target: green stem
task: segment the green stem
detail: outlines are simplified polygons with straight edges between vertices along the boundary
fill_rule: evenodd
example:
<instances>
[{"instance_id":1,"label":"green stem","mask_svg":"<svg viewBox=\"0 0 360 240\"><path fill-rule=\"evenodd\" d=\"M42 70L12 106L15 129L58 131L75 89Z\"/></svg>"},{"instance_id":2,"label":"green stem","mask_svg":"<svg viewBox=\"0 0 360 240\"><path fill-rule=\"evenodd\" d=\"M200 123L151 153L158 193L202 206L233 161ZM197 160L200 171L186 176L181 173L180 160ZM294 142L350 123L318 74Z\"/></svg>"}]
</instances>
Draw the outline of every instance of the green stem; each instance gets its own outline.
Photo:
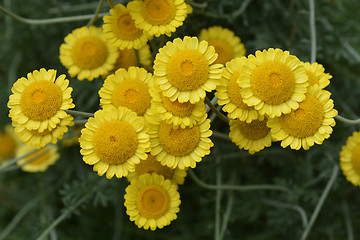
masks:
<instances>
[{"instance_id":1,"label":"green stem","mask_svg":"<svg viewBox=\"0 0 360 240\"><path fill-rule=\"evenodd\" d=\"M330 178L319 200L311 217L309 222L304 231L301 237L301 240L306 240L315 221L322 207L324 202L328 195L333 185L338 174L339 167L335 164Z\"/></svg>"},{"instance_id":2,"label":"green stem","mask_svg":"<svg viewBox=\"0 0 360 240\"><path fill-rule=\"evenodd\" d=\"M265 190L270 190L279 191L290 192L290 190L282 186L274 185L263 184L255 185L218 185L220 186L215 185L211 185L204 182L198 178L195 174L192 169L188 169L188 173L192 180L201 187L206 189L213 190L219 190L217 189L226 190L231 190L244 192L244 191Z\"/></svg>"},{"instance_id":3,"label":"green stem","mask_svg":"<svg viewBox=\"0 0 360 240\"><path fill-rule=\"evenodd\" d=\"M228 200L226 209L224 214L222 226L220 234L220 240L224 239L224 237L227 227L230 217L230 216L232 212L234 199L233 194L232 192L229 192Z\"/></svg>"},{"instance_id":4,"label":"green stem","mask_svg":"<svg viewBox=\"0 0 360 240\"><path fill-rule=\"evenodd\" d=\"M343 201L342 204L345 220L346 229L347 235L348 236L347 239L350 240L354 240L353 228L351 220L349 213L349 210L348 205L346 201Z\"/></svg>"},{"instance_id":5,"label":"green stem","mask_svg":"<svg viewBox=\"0 0 360 240\"><path fill-rule=\"evenodd\" d=\"M88 118L90 117L94 117L94 114L93 113L89 113L80 111L72 110L63 110L67 113L73 116L79 116Z\"/></svg>"},{"instance_id":6,"label":"green stem","mask_svg":"<svg viewBox=\"0 0 360 240\"><path fill-rule=\"evenodd\" d=\"M86 119L82 120L75 120L73 121L75 125L83 125L89 121Z\"/></svg>"},{"instance_id":7,"label":"green stem","mask_svg":"<svg viewBox=\"0 0 360 240\"><path fill-rule=\"evenodd\" d=\"M30 19L22 17L8 10L1 6L0 7L0 11L18 21L25 24L39 25L50 24L59 23L70 22L88 20L93 18L95 16L92 14L76 16L63 17L47 19ZM101 17L109 14L107 13L100 13L99 16Z\"/></svg>"},{"instance_id":8,"label":"green stem","mask_svg":"<svg viewBox=\"0 0 360 240\"><path fill-rule=\"evenodd\" d=\"M216 115L223 121L227 123L229 123L230 120L217 109L211 102L208 97L205 97L205 102Z\"/></svg>"},{"instance_id":9,"label":"green stem","mask_svg":"<svg viewBox=\"0 0 360 240\"><path fill-rule=\"evenodd\" d=\"M207 6L207 2L199 3L198 3L191 1L186 1L186 3L187 3L194 7L199 8L206 8Z\"/></svg>"},{"instance_id":10,"label":"green stem","mask_svg":"<svg viewBox=\"0 0 360 240\"><path fill-rule=\"evenodd\" d=\"M4 171L12 165L19 161L20 160L29 156L34 153L38 151L38 149L35 149L31 151L30 152L23 155L19 157L13 159L8 162L4 165L0 167L0 172Z\"/></svg>"},{"instance_id":11,"label":"green stem","mask_svg":"<svg viewBox=\"0 0 360 240\"><path fill-rule=\"evenodd\" d=\"M309 0L309 23L310 27L311 45L311 54L310 63L314 63L316 60L316 36L315 17L315 4L314 0Z\"/></svg>"},{"instance_id":12,"label":"green stem","mask_svg":"<svg viewBox=\"0 0 360 240\"><path fill-rule=\"evenodd\" d=\"M107 0L107 1L111 8L114 8L115 6L115 5L112 0Z\"/></svg>"},{"instance_id":13,"label":"green stem","mask_svg":"<svg viewBox=\"0 0 360 240\"><path fill-rule=\"evenodd\" d=\"M103 6L104 2L104 0L100 0L98 4L97 8L94 14L92 19L91 19L87 25L89 26L93 25L98 18L98 16Z\"/></svg>"},{"instance_id":14,"label":"green stem","mask_svg":"<svg viewBox=\"0 0 360 240\"><path fill-rule=\"evenodd\" d=\"M231 139L227 134L223 133L213 130L213 132L212 136L228 141L232 142L230 141L232 141Z\"/></svg>"},{"instance_id":15,"label":"green stem","mask_svg":"<svg viewBox=\"0 0 360 240\"><path fill-rule=\"evenodd\" d=\"M334 117L336 118L335 119L342 122L346 124L353 125L360 124L360 119L351 120L343 117L339 115L338 115Z\"/></svg>"},{"instance_id":16,"label":"green stem","mask_svg":"<svg viewBox=\"0 0 360 240\"><path fill-rule=\"evenodd\" d=\"M216 192L215 211L215 240L220 240L220 224L221 220L220 217L221 201L222 195L222 191L221 189L217 189ZM216 154L217 156L215 160L216 166L216 184L217 186L221 186L222 179L222 175L220 161L221 163L221 158L219 154Z\"/></svg>"}]
</instances>

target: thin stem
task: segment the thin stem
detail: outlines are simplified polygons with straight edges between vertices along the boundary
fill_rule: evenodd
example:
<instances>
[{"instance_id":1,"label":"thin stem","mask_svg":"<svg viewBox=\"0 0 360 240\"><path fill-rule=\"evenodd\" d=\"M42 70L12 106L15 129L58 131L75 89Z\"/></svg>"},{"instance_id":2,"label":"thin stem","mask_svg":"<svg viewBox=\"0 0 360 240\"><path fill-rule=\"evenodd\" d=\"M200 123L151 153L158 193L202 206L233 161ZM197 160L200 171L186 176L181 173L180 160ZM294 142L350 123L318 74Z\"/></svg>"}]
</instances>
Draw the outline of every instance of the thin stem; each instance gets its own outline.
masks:
<instances>
[{"instance_id":1,"label":"thin stem","mask_svg":"<svg viewBox=\"0 0 360 240\"><path fill-rule=\"evenodd\" d=\"M107 0L107 1L111 8L114 8L115 6L115 5L112 0Z\"/></svg>"},{"instance_id":2,"label":"thin stem","mask_svg":"<svg viewBox=\"0 0 360 240\"><path fill-rule=\"evenodd\" d=\"M13 159L8 162L4 165L0 167L0 172L4 171L12 165L16 163L18 161L29 156L34 153L38 151L38 149L35 149L31 151L30 152L23 155L19 157Z\"/></svg>"},{"instance_id":3,"label":"thin stem","mask_svg":"<svg viewBox=\"0 0 360 240\"><path fill-rule=\"evenodd\" d=\"M228 141L232 141L230 137L226 134L213 130L213 132L212 136Z\"/></svg>"},{"instance_id":4,"label":"thin stem","mask_svg":"<svg viewBox=\"0 0 360 240\"><path fill-rule=\"evenodd\" d=\"M73 116L79 116L88 118L90 117L94 117L94 114L93 113L89 113L80 111L72 110L63 110L67 113Z\"/></svg>"},{"instance_id":5,"label":"thin stem","mask_svg":"<svg viewBox=\"0 0 360 240\"><path fill-rule=\"evenodd\" d=\"M205 101L206 103L215 114L223 121L227 123L229 123L229 119L218 110L211 102L208 97L205 97Z\"/></svg>"},{"instance_id":6,"label":"thin stem","mask_svg":"<svg viewBox=\"0 0 360 240\"><path fill-rule=\"evenodd\" d=\"M221 221L220 217L221 201L222 195L222 191L221 189L217 189L216 192L215 211L215 240L220 240L220 221ZM221 186L222 176L221 168L220 161L221 163L221 159L220 155L217 154L217 156L215 160L216 164L216 184L217 186Z\"/></svg>"},{"instance_id":7,"label":"thin stem","mask_svg":"<svg viewBox=\"0 0 360 240\"><path fill-rule=\"evenodd\" d=\"M8 10L1 6L0 7L0 11L18 21L25 24L39 25L50 24L68 22L80 21L92 19L95 16L92 14L76 16L63 17L46 19L31 19L22 17ZM100 13L99 16L101 17L109 14L107 13Z\"/></svg>"},{"instance_id":8,"label":"thin stem","mask_svg":"<svg viewBox=\"0 0 360 240\"><path fill-rule=\"evenodd\" d=\"M290 190L282 186L276 185L261 184L257 185L218 185L220 186L208 184L199 179L195 174L192 169L188 169L189 176L191 177L193 181L201 187L206 189L213 190L219 190L217 189L226 190L231 190L244 192L244 191L265 190L270 190L279 191L290 192Z\"/></svg>"},{"instance_id":9,"label":"thin stem","mask_svg":"<svg viewBox=\"0 0 360 240\"><path fill-rule=\"evenodd\" d=\"M353 125L360 124L360 119L351 120L343 117L339 115L338 115L334 117L336 118L335 119L342 122L346 124Z\"/></svg>"},{"instance_id":10,"label":"thin stem","mask_svg":"<svg viewBox=\"0 0 360 240\"><path fill-rule=\"evenodd\" d=\"M247 0L243 1L243 2L240 8L237 9L239 10L234 11L232 15L231 14L232 19L234 19L238 17L244 12L251 1L252 0Z\"/></svg>"},{"instance_id":11,"label":"thin stem","mask_svg":"<svg viewBox=\"0 0 360 240\"><path fill-rule=\"evenodd\" d=\"M73 121L75 125L83 125L89 121L86 119L82 120L75 120Z\"/></svg>"},{"instance_id":12,"label":"thin stem","mask_svg":"<svg viewBox=\"0 0 360 240\"><path fill-rule=\"evenodd\" d=\"M347 239L350 240L354 240L353 228L350 216L349 214L349 210L348 205L346 201L343 201L342 204L345 220L346 227L347 233Z\"/></svg>"},{"instance_id":13,"label":"thin stem","mask_svg":"<svg viewBox=\"0 0 360 240\"><path fill-rule=\"evenodd\" d=\"M328 195L333 185L338 174L339 167L335 164L330 178L319 200L311 217L309 222L304 231L301 237L301 240L306 240L315 221L322 207L324 202Z\"/></svg>"},{"instance_id":14,"label":"thin stem","mask_svg":"<svg viewBox=\"0 0 360 240\"><path fill-rule=\"evenodd\" d=\"M100 0L96 10L94 14L92 19L91 19L87 25L90 26L94 24L97 19L100 12L103 6L104 2L104 0Z\"/></svg>"},{"instance_id":15,"label":"thin stem","mask_svg":"<svg viewBox=\"0 0 360 240\"><path fill-rule=\"evenodd\" d=\"M224 239L224 237L227 227L232 211L234 199L232 191L231 193L230 191L228 200L227 205L227 207L224 214L222 226L220 234L220 240Z\"/></svg>"},{"instance_id":16,"label":"thin stem","mask_svg":"<svg viewBox=\"0 0 360 240\"><path fill-rule=\"evenodd\" d=\"M191 1L186 1L186 3L187 3L194 7L199 8L206 8L207 6L207 2L199 3L198 3Z\"/></svg>"},{"instance_id":17,"label":"thin stem","mask_svg":"<svg viewBox=\"0 0 360 240\"><path fill-rule=\"evenodd\" d=\"M311 54L310 63L312 63L316 61L316 35L315 16L315 4L314 0L309 0L309 21L310 27L311 45Z\"/></svg>"}]
</instances>

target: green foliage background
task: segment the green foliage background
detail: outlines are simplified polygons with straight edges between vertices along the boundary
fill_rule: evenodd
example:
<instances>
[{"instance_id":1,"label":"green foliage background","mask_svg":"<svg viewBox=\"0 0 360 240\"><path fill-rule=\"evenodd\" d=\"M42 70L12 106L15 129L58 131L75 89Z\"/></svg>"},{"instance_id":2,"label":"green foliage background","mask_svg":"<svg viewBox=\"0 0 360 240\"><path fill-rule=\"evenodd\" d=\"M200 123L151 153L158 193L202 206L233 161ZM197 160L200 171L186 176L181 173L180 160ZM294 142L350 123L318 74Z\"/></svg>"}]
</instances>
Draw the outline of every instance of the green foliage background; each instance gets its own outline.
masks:
<instances>
[{"instance_id":1,"label":"green foliage background","mask_svg":"<svg viewBox=\"0 0 360 240\"><path fill-rule=\"evenodd\" d=\"M20 210L25 212L7 238L11 240L26 239L36 239L60 216L65 216L47 239L212 239L217 225L217 213L220 218L220 227L224 220L223 216L229 207L229 217L222 239L258 240L263 239L300 239L304 229L299 212L293 209L301 206L309 220L334 168L339 162L339 152L347 137L360 128L338 122L331 137L322 144L312 147L309 151L284 149L277 142L271 147L253 155L239 149L229 141L212 136L215 145L210 156L205 157L194 171L201 180L210 184L220 183L234 185L263 184L275 184L288 188L290 192L264 190L243 192L210 190L199 187L189 176L179 189L182 201L178 218L169 226L154 232L138 229L134 223L130 222L123 206L124 190L128 183L125 179L108 179L99 176L83 162L77 146L61 149L61 159L44 173L32 174L16 170L0 173L0 235ZM197 36L202 28L218 25L231 29L241 38L249 54L272 47L289 51L303 61L310 61L311 43L309 21L309 2L305 0L282 1L278 0L263 1L259 0L203 0L206 8L196 8L174 35L181 37L186 35ZM353 119L359 117L360 73L359 62L360 2L356 0L320 0L315 2L317 49L317 59L333 77L327 89L331 91L335 106L340 115ZM68 71L59 63L59 47L65 36L75 28L85 25L87 21L70 22L45 25L30 25L19 22L0 13L0 125L4 126L9 123L7 102L12 84L19 78L36 69L57 69L59 75ZM347 182L340 169L336 180L307 239L360 239L360 190ZM0 5L25 18L38 19L90 14L96 10L97 1L76 0L2 0ZM73 97L77 110L93 112L99 109L99 100L97 92L104 81L99 79L92 82L80 81L68 77L73 88ZM212 125L213 130L224 133L228 133L228 127L217 118ZM105 3L103 12L109 11L109 6ZM95 24L100 26L101 18Z\"/></svg>"}]
</instances>

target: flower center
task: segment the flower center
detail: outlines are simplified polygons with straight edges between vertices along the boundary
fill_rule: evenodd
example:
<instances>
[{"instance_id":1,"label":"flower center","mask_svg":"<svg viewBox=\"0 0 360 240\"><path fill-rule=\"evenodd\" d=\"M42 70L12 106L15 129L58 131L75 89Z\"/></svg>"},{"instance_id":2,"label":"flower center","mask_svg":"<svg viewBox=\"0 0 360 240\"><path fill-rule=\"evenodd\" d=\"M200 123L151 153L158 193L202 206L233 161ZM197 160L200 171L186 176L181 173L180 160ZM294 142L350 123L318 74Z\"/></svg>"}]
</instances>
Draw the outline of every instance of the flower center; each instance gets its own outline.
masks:
<instances>
[{"instance_id":1,"label":"flower center","mask_svg":"<svg viewBox=\"0 0 360 240\"><path fill-rule=\"evenodd\" d=\"M170 23L175 17L176 8L175 3L175 1L165 0L145 0L143 4L143 6L141 10L142 15L146 21L153 25L166 25Z\"/></svg>"},{"instance_id":2,"label":"flower center","mask_svg":"<svg viewBox=\"0 0 360 240\"><path fill-rule=\"evenodd\" d=\"M195 149L198 144L200 140L200 135L199 128L196 124L191 128L187 127L184 129L179 128L174 130L173 125L167 123L163 121L160 125L158 134L159 136L159 141L162 146L164 150L173 155L178 156L184 156L190 154Z\"/></svg>"},{"instance_id":3,"label":"flower center","mask_svg":"<svg viewBox=\"0 0 360 240\"><path fill-rule=\"evenodd\" d=\"M182 50L177 52L169 59L166 70L169 82L181 91L190 91L196 89L208 80L208 76L209 68L208 63L205 57L199 52L195 50Z\"/></svg>"},{"instance_id":4,"label":"flower center","mask_svg":"<svg viewBox=\"0 0 360 240\"><path fill-rule=\"evenodd\" d=\"M4 134L0 134L0 159L4 159L11 158L15 153L16 143L14 139L9 134L5 133Z\"/></svg>"},{"instance_id":5,"label":"flower center","mask_svg":"<svg viewBox=\"0 0 360 240\"><path fill-rule=\"evenodd\" d=\"M135 171L139 176L143 174L150 173L150 174L155 173L164 176L165 179L170 179L173 177L174 173L175 170L163 165L158 161L157 161L155 156L149 155L148 154L148 158L145 160L140 161L140 163L135 166Z\"/></svg>"},{"instance_id":6,"label":"flower center","mask_svg":"<svg viewBox=\"0 0 360 240\"><path fill-rule=\"evenodd\" d=\"M38 150L32 154L24 158L26 162L27 161L32 161L27 164L34 165L39 165L47 161L48 161L51 156L49 149L43 148ZM34 159L36 160L33 160Z\"/></svg>"},{"instance_id":7,"label":"flower center","mask_svg":"<svg viewBox=\"0 0 360 240\"><path fill-rule=\"evenodd\" d=\"M249 109L253 107L250 107L246 104L243 101L243 99L240 93L241 88L237 82L237 79L240 74L240 72L237 72L233 74L228 84L228 92L230 100L238 107L242 109Z\"/></svg>"},{"instance_id":8,"label":"flower center","mask_svg":"<svg viewBox=\"0 0 360 240\"><path fill-rule=\"evenodd\" d=\"M119 57L118 57L114 67L114 71L115 71L120 68L128 69L131 66L138 66L136 58L136 54L134 49L122 49L124 50L119 50Z\"/></svg>"},{"instance_id":9,"label":"flower center","mask_svg":"<svg viewBox=\"0 0 360 240\"><path fill-rule=\"evenodd\" d=\"M108 55L107 45L100 39L97 37L87 36L81 38L76 41L72 49L72 58L75 64L79 67L85 69L92 69L96 68L100 66L105 62Z\"/></svg>"},{"instance_id":10,"label":"flower center","mask_svg":"<svg viewBox=\"0 0 360 240\"><path fill-rule=\"evenodd\" d=\"M292 136L300 138L304 138L306 137L313 136L318 130L322 126L324 117L324 110L322 104L313 96L306 94L306 98L303 102L299 103L299 108L295 110L292 110L289 114L285 114L279 117L280 126L281 125L285 132Z\"/></svg>"},{"instance_id":11,"label":"flower center","mask_svg":"<svg viewBox=\"0 0 360 240\"><path fill-rule=\"evenodd\" d=\"M306 70L306 73L308 77L309 86L313 86L315 84L319 84L319 79L310 71Z\"/></svg>"},{"instance_id":12,"label":"flower center","mask_svg":"<svg viewBox=\"0 0 360 240\"><path fill-rule=\"evenodd\" d=\"M137 135L134 129L130 124L123 121L117 120L113 120L101 124L95 132L93 139L93 145L96 155L104 162L110 164L121 164L127 161L131 157L135 154L138 144Z\"/></svg>"},{"instance_id":13,"label":"flower center","mask_svg":"<svg viewBox=\"0 0 360 240\"><path fill-rule=\"evenodd\" d=\"M247 138L248 139L254 140L258 140L264 138L269 133L270 129L270 128L267 127L267 119L266 117L263 121L255 120L249 123L244 122L246 121L241 121L237 120L238 122L238 126L241 134Z\"/></svg>"},{"instance_id":14,"label":"flower center","mask_svg":"<svg viewBox=\"0 0 360 240\"><path fill-rule=\"evenodd\" d=\"M32 83L25 88L21 96L20 104L22 112L28 117L33 120L39 121L43 121L52 117L59 111L62 103L62 95L61 90L58 85L53 82L45 80L41 80Z\"/></svg>"},{"instance_id":15,"label":"flower center","mask_svg":"<svg viewBox=\"0 0 360 240\"><path fill-rule=\"evenodd\" d=\"M117 108L120 106L125 107L135 112L138 116L142 116L151 105L151 96L149 93L149 89L147 85L143 82L135 79L127 80L120 82L113 92L112 97L113 105Z\"/></svg>"},{"instance_id":16,"label":"flower center","mask_svg":"<svg viewBox=\"0 0 360 240\"><path fill-rule=\"evenodd\" d=\"M113 22L113 26L112 24L114 34L119 38L125 40L134 40L139 38L143 33L143 31L135 26L135 22L131 17L129 13L125 13L121 15Z\"/></svg>"},{"instance_id":17,"label":"flower center","mask_svg":"<svg viewBox=\"0 0 360 240\"><path fill-rule=\"evenodd\" d=\"M352 157L352 164L355 171L359 176L360 174L360 145L357 145L355 149L353 150Z\"/></svg>"},{"instance_id":18,"label":"flower center","mask_svg":"<svg viewBox=\"0 0 360 240\"><path fill-rule=\"evenodd\" d=\"M178 100L172 101L170 101L170 99L168 97L162 96L162 99L164 107L167 111L177 116L182 117L190 116L195 106L195 104L192 104L189 102L180 103Z\"/></svg>"},{"instance_id":19,"label":"flower center","mask_svg":"<svg viewBox=\"0 0 360 240\"><path fill-rule=\"evenodd\" d=\"M148 219L156 219L162 216L169 211L169 197L166 191L161 187L157 185L148 185L139 190L136 201L137 207L139 211L142 216Z\"/></svg>"},{"instance_id":20,"label":"flower center","mask_svg":"<svg viewBox=\"0 0 360 240\"><path fill-rule=\"evenodd\" d=\"M214 64L217 63L224 64L234 58L234 54L233 49L227 41L219 39L210 39L212 40L208 40L209 45L214 47L215 49L215 51L218 55L218 57L214 63Z\"/></svg>"},{"instance_id":21,"label":"flower center","mask_svg":"<svg viewBox=\"0 0 360 240\"><path fill-rule=\"evenodd\" d=\"M295 80L294 75L290 68L284 64L279 62L269 61L262 64L256 68L253 72L251 76L251 86L255 96L259 98L268 104L274 105L278 105L285 102L290 99L294 91L295 85Z\"/></svg>"}]
</instances>

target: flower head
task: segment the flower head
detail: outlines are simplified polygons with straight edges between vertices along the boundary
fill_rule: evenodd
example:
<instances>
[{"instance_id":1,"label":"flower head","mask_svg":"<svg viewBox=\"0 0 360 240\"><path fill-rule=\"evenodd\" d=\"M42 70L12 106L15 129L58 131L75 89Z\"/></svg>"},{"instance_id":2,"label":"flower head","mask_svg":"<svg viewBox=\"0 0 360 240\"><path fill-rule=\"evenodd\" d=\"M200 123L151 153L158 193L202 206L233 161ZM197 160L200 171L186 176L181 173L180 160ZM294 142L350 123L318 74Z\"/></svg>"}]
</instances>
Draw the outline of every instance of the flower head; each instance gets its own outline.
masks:
<instances>
[{"instance_id":1,"label":"flower head","mask_svg":"<svg viewBox=\"0 0 360 240\"><path fill-rule=\"evenodd\" d=\"M115 63L119 53L115 47L108 43L101 28L98 28L94 26L85 27L78 28L74 30L64 38L65 43L61 44L60 49L60 61L68 70L71 77L76 77L80 80L88 79L90 82L95 78L106 74L113 69Z\"/></svg>"},{"instance_id":2,"label":"flower head","mask_svg":"<svg viewBox=\"0 0 360 240\"><path fill-rule=\"evenodd\" d=\"M350 182L355 186L360 186L360 132L353 132L352 136L349 136L346 142L346 145L343 146L340 153L340 165L344 175L345 175L346 179Z\"/></svg>"},{"instance_id":3,"label":"flower head","mask_svg":"<svg viewBox=\"0 0 360 240\"><path fill-rule=\"evenodd\" d=\"M214 48L208 45L206 41L199 42L196 37L184 37L184 39L177 38L172 42L167 42L166 46L160 49L154 62L154 75L159 86L164 96L168 97L172 101L178 100L180 103L190 101L192 104L198 102L205 98L206 91L210 92L216 88L222 75L221 64L216 64L210 65L216 60L217 56Z\"/></svg>"},{"instance_id":4,"label":"flower head","mask_svg":"<svg viewBox=\"0 0 360 240\"><path fill-rule=\"evenodd\" d=\"M95 112L94 118L89 118L88 122L85 124L85 128L81 130L81 136L79 140L81 149L80 152L83 156L84 162L90 165L94 165L93 170L97 172L100 177L106 173L106 177L110 179L115 175L119 178L125 176L130 172L134 172L136 164L147 158L147 153L150 149L149 137L145 125L145 121L139 117L132 111L123 107L116 108L110 106L109 108Z\"/></svg>"},{"instance_id":5,"label":"flower head","mask_svg":"<svg viewBox=\"0 0 360 240\"><path fill-rule=\"evenodd\" d=\"M168 179L165 180L163 176L154 173L152 174L144 174L132 180L129 186L125 189L126 193L124 197L125 201L126 212L129 216L131 221L134 221L136 225L140 228L155 230L157 228L162 228L170 224L170 222L176 219L179 211L180 200L180 196L177 190L177 186Z\"/></svg>"},{"instance_id":6,"label":"flower head","mask_svg":"<svg viewBox=\"0 0 360 240\"><path fill-rule=\"evenodd\" d=\"M10 109L9 115L13 122L26 128L29 130L34 130L41 132L48 130L50 131L57 127L61 120L66 118L69 116L64 110L74 107L71 96L72 88L68 86L69 82L63 74L56 78L56 70L46 70L43 68L39 71L35 70L34 72L28 73L27 78L22 77L15 82L12 88L13 93L9 98L8 106Z\"/></svg>"}]
</instances>

